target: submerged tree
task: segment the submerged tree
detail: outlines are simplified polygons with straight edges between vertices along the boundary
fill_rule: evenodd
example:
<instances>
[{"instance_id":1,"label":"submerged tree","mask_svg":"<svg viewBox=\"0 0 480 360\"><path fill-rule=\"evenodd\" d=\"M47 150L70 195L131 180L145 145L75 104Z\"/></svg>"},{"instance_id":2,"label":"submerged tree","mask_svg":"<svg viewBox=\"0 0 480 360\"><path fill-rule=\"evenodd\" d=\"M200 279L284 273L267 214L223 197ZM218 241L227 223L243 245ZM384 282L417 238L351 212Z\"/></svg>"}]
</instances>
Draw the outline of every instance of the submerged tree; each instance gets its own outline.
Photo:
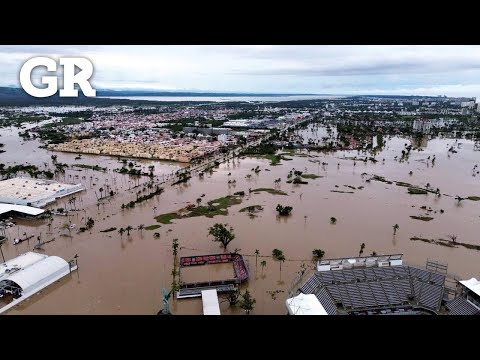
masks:
<instances>
[{"instance_id":1,"label":"submerged tree","mask_svg":"<svg viewBox=\"0 0 480 360\"><path fill-rule=\"evenodd\" d=\"M280 272L280 280L281 278L282 264L286 259L284 255L282 250L278 249L274 249L272 252L272 256L279 262Z\"/></svg>"},{"instance_id":2,"label":"submerged tree","mask_svg":"<svg viewBox=\"0 0 480 360\"><path fill-rule=\"evenodd\" d=\"M138 224L137 231L138 229L141 233L142 235L143 232L144 226L145 228L144 224L140 224L139 226Z\"/></svg>"},{"instance_id":3,"label":"submerged tree","mask_svg":"<svg viewBox=\"0 0 480 360\"><path fill-rule=\"evenodd\" d=\"M263 274L264 268L266 265L267 264L265 260L263 260L263 262L262 260L260 264L262 268L262 276Z\"/></svg>"},{"instance_id":4,"label":"submerged tree","mask_svg":"<svg viewBox=\"0 0 480 360\"><path fill-rule=\"evenodd\" d=\"M124 234L125 230L122 226L118 231L120 234L122 238L123 236L123 232Z\"/></svg>"},{"instance_id":5,"label":"submerged tree","mask_svg":"<svg viewBox=\"0 0 480 360\"><path fill-rule=\"evenodd\" d=\"M457 237L459 236L455 235L448 235L448 238L454 243L456 243Z\"/></svg>"},{"instance_id":6,"label":"submerged tree","mask_svg":"<svg viewBox=\"0 0 480 360\"><path fill-rule=\"evenodd\" d=\"M286 216L290 215L290 214L293 209L293 207L289 206L283 206L279 204L278 204L276 208L276 210L280 216Z\"/></svg>"},{"instance_id":7,"label":"submerged tree","mask_svg":"<svg viewBox=\"0 0 480 360\"><path fill-rule=\"evenodd\" d=\"M233 232L233 228L230 226L228 229L228 224L223 224L217 223L210 227L209 230L209 235L213 236L214 237L213 241L218 242L220 242L223 246L225 250L226 250L229 243L235 238L235 234Z\"/></svg>"},{"instance_id":8,"label":"submerged tree","mask_svg":"<svg viewBox=\"0 0 480 360\"><path fill-rule=\"evenodd\" d=\"M314 260L318 260L317 261L322 259L325 253L326 252L320 249L314 249L312 252L312 254L314 258Z\"/></svg>"},{"instance_id":9,"label":"submerged tree","mask_svg":"<svg viewBox=\"0 0 480 360\"><path fill-rule=\"evenodd\" d=\"M337 220L335 217L331 217L330 219L330 223L332 224L336 224Z\"/></svg>"},{"instance_id":10,"label":"submerged tree","mask_svg":"<svg viewBox=\"0 0 480 360\"><path fill-rule=\"evenodd\" d=\"M362 243L360 248L359 255L360 256L362 256L363 252L365 248L365 243Z\"/></svg>"},{"instance_id":11,"label":"submerged tree","mask_svg":"<svg viewBox=\"0 0 480 360\"><path fill-rule=\"evenodd\" d=\"M126 233L127 231L127 236L130 236L130 231L133 230L133 227L129 225L125 228Z\"/></svg>"},{"instance_id":12,"label":"submerged tree","mask_svg":"<svg viewBox=\"0 0 480 360\"><path fill-rule=\"evenodd\" d=\"M395 236L397 230L399 229L399 225L397 224L396 223L393 227L394 233Z\"/></svg>"},{"instance_id":13,"label":"submerged tree","mask_svg":"<svg viewBox=\"0 0 480 360\"><path fill-rule=\"evenodd\" d=\"M241 299L239 302L239 307L245 311L247 315L254 309L254 305L256 302L256 300L252 297L250 293L247 288L244 294L241 295L242 298Z\"/></svg>"},{"instance_id":14,"label":"submerged tree","mask_svg":"<svg viewBox=\"0 0 480 360\"><path fill-rule=\"evenodd\" d=\"M258 256L260 253L258 249L256 249L254 253L255 255L256 264L256 268L257 268L258 260Z\"/></svg>"}]
</instances>

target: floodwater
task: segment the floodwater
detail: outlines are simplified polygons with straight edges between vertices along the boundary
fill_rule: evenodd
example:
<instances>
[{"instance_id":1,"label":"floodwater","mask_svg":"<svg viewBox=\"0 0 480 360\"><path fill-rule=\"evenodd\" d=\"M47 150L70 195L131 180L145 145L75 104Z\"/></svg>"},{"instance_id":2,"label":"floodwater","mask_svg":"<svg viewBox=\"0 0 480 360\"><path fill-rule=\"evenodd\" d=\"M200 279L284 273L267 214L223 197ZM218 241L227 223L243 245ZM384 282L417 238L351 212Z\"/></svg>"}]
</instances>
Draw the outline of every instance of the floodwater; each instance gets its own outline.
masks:
<instances>
[{"instance_id":1,"label":"floodwater","mask_svg":"<svg viewBox=\"0 0 480 360\"><path fill-rule=\"evenodd\" d=\"M235 278L235 274L232 263L220 263L218 264L209 264L198 266L190 266L182 267L180 270L181 281L187 283L210 281L229 280Z\"/></svg>"},{"instance_id":2,"label":"floodwater","mask_svg":"<svg viewBox=\"0 0 480 360\"><path fill-rule=\"evenodd\" d=\"M180 256L223 252L222 247L208 236L208 228L217 222L226 223L233 227L236 237L228 246L229 250L237 249L247 260L251 276L242 289L249 289L256 301L252 314L286 314L285 301L293 280L303 268L312 269L312 250L318 248L325 251L325 258L357 256L362 243L366 244L364 256L374 251L380 254L402 253L406 262L423 267L427 258L448 263L448 270L464 278L480 277L480 252L461 247L453 248L410 240L412 236L434 239L457 235L458 242L480 245L480 202L465 200L459 203L454 197L480 196L480 175L472 176L474 164L480 164L480 153L473 150L473 142L468 140L436 139L423 141L422 151L412 150L408 161L401 162L394 160L411 140L399 137L385 138L387 144L376 156L378 163L355 161L344 157L363 156L356 151L341 151L325 154L311 152L309 157L291 156L291 161L282 161L280 166L270 166L268 160L251 158L239 159L222 164L212 173L201 179L195 176L187 183L166 187L164 193L131 209L120 210L121 204L135 199L138 188L129 191L128 176L111 172L103 173L89 170L77 172L88 189L77 195L76 208L86 210L74 212L71 221L80 225L85 214L94 218L95 224L91 231L79 234L60 229L67 221L65 217L55 216L49 231L48 221L19 221L19 226L8 229L10 241L2 247L7 260L32 249L36 242L32 239L15 246L11 239L24 232L42 236L42 241L56 239L43 247L47 255L58 255L68 260L78 253L78 271L8 312L12 314L155 314L162 308L162 287L170 289L173 259L172 240L178 238ZM204 194L202 202L225 196L241 190L247 193L241 204L230 207L228 216L199 217L176 220L155 230L134 230L122 236L116 231L104 233L99 232L107 228L157 224L153 216L181 209ZM9 163L13 159L39 164L50 161L51 152L35 147L40 144L34 140L18 146L12 138L7 141L4 129L0 141L6 144L0 162ZM387 180L404 181L415 185L439 188L444 195L408 195L407 188L367 179L362 173L384 176ZM98 164L104 166L121 167L116 158L84 156L82 160L74 160L75 154L58 154L58 162ZM175 314L202 314L201 298L172 301L170 310ZM292 168L324 177L309 180L307 185L286 184L288 173ZM107 178L119 194L97 206L96 193ZM277 188L286 192L287 196L248 192L249 188L275 188L274 179L282 179ZM153 160L157 174L167 174L180 166ZM250 205L261 205L265 208L253 218L238 210ZM277 204L293 206L290 217L278 218L275 209ZM411 215L426 215L421 206L431 207L433 220L428 222L411 219ZM242 314L241 310L221 302L221 314ZM287 259L283 264L270 257L274 248L281 249ZM75 179L75 171L67 169L66 180ZM70 207L63 198L54 207ZM434 166L426 159L434 155L436 159ZM452 144L458 153L447 153ZM392 231L395 224L400 226L395 236ZM351 191L355 193L337 193L330 190ZM262 171L256 174L252 171L257 165ZM332 216L337 219L336 225L329 222ZM19 156L21 147L25 149L24 157ZM227 184L228 180L237 180L235 185ZM261 255L255 257L256 248ZM182 278L187 275L182 268ZM343 185L355 186L354 190ZM153 237L156 231L161 237Z\"/></svg>"}]
</instances>

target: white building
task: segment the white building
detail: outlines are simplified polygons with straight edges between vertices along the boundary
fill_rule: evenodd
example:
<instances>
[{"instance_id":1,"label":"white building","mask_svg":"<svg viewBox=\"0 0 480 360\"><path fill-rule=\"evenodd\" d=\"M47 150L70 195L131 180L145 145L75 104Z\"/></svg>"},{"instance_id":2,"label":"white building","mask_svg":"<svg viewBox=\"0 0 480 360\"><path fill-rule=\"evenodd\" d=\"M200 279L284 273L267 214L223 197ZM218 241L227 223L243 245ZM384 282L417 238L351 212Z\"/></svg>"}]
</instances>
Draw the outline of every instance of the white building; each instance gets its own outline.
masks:
<instances>
[{"instance_id":1,"label":"white building","mask_svg":"<svg viewBox=\"0 0 480 360\"><path fill-rule=\"evenodd\" d=\"M413 123L413 130L415 131L424 133L429 131L430 130L432 125L432 121L429 119L415 119Z\"/></svg>"},{"instance_id":2,"label":"white building","mask_svg":"<svg viewBox=\"0 0 480 360\"><path fill-rule=\"evenodd\" d=\"M220 134L217 136L217 140L223 143L226 143L228 140L228 135L226 134Z\"/></svg>"},{"instance_id":3,"label":"white building","mask_svg":"<svg viewBox=\"0 0 480 360\"><path fill-rule=\"evenodd\" d=\"M82 191L86 188L81 184L64 184L51 180L46 180L18 177L1 181L0 182L0 203L39 207L43 207L54 202L59 198L70 195L74 193Z\"/></svg>"},{"instance_id":4,"label":"white building","mask_svg":"<svg viewBox=\"0 0 480 360\"><path fill-rule=\"evenodd\" d=\"M77 269L76 263L72 261L68 262L61 258L56 256L50 256L33 252L27 252L0 265L0 298L13 296L13 300L4 306L0 308L0 313L4 312L53 283Z\"/></svg>"}]
</instances>

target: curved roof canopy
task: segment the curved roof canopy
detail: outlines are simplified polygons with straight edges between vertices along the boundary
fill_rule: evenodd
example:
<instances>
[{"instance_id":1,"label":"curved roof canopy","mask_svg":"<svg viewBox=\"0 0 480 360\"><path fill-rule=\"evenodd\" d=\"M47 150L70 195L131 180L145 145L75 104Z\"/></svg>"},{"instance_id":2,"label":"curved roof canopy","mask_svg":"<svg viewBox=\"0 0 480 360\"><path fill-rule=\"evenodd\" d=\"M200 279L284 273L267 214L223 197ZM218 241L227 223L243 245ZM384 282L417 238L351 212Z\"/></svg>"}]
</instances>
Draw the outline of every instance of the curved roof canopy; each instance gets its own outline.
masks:
<instances>
[{"instance_id":1,"label":"curved roof canopy","mask_svg":"<svg viewBox=\"0 0 480 360\"><path fill-rule=\"evenodd\" d=\"M69 269L68 263L62 258L55 256L49 256L13 274L7 278L21 287L24 292L27 292L43 283L47 282L64 271Z\"/></svg>"}]
</instances>

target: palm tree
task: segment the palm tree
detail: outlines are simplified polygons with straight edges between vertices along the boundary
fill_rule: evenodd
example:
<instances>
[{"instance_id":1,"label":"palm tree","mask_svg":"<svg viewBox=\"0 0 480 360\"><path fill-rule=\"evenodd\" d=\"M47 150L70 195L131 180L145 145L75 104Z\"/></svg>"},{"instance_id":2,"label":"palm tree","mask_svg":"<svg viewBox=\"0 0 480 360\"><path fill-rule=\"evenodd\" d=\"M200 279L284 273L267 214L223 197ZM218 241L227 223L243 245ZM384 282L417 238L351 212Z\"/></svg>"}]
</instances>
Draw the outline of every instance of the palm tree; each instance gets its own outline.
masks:
<instances>
[{"instance_id":1,"label":"palm tree","mask_svg":"<svg viewBox=\"0 0 480 360\"><path fill-rule=\"evenodd\" d=\"M139 226L138 224L137 231L138 229L141 233L142 235L143 232L144 226L145 228L144 224L140 224Z\"/></svg>"},{"instance_id":2,"label":"palm tree","mask_svg":"<svg viewBox=\"0 0 480 360\"><path fill-rule=\"evenodd\" d=\"M281 274L282 268L282 264L286 259L284 255L283 254L276 259L279 261L280 269L280 282L281 280Z\"/></svg>"},{"instance_id":3,"label":"palm tree","mask_svg":"<svg viewBox=\"0 0 480 360\"><path fill-rule=\"evenodd\" d=\"M123 234L125 231L125 230L122 226L118 231L120 234L123 239Z\"/></svg>"},{"instance_id":4,"label":"palm tree","mask_svg":"<svg viewBox=\"0 0 480 360\"><path fill-rule=\"evenodd\" d=\"M278 261L279 261L280 269L280 280L281 278L281 265L286 259L284 255L282 250L278 249L274 249L272 252L272 256Z\"/></svg>"},{"instance_id":5,"label":"palm tree","mask_svg":"<svg viewBox=\"0 0 480 360\"><path fill-rule=\"evenodd\" d=\"M399 225L397 224L396 223L393 227L394 233L395 236L397 230L399 229Z\"/></svg>"},{"instance_id":6,"label":"palm tree","mask_svg":"<svg viewBox=\"0 0 480 360\"><path fill-rule=\"evenodd\" d=\"M265 265L266 267L266 262L265 260L261 261L262 273L263 276L263 272Z\"/></svg>"},{"instance_id":7,"label":"palm tree","mask_svg":"<svg viewBox=\"0 0 480 360\"><path fill-rule=\"evenodd\" d=\"M362 243L361 246L359 253L359 255L360 257L363 253L365 247L365 243Z\"/></svg>"},{"instance_id":8,"label":"palm tree","mask_svg":"<svg viewBox=\"0 0 480 360\"><path fill-rule=\"evenodd\" d=\"M103 197L102 194L104 189L102 188L104 187L100 187L99 190L99 191L101 195L101 199Z\"/></svg>"},{"instance_id":9,"label":"palm tree","mask_svg":"<svg viewBox=\"0 0 480 360\"><path fill-rule=\"evenodd\" d=\"M257 258L260 253L258 249L256 249L254 253L256 258L256 269L257 267Z\"/></svg>"},{"instance_id":10,"label":"palm tree","mask_svg":"<svg viewBox=\"0 0 480 360\"><path fill-rule=\"evenodd\" d=\"M127 230L127 236L129 236L130 235L130 231L133 230L132 226L128 225L125 230L126 232Z\"/></svg>"}]
</instances>

